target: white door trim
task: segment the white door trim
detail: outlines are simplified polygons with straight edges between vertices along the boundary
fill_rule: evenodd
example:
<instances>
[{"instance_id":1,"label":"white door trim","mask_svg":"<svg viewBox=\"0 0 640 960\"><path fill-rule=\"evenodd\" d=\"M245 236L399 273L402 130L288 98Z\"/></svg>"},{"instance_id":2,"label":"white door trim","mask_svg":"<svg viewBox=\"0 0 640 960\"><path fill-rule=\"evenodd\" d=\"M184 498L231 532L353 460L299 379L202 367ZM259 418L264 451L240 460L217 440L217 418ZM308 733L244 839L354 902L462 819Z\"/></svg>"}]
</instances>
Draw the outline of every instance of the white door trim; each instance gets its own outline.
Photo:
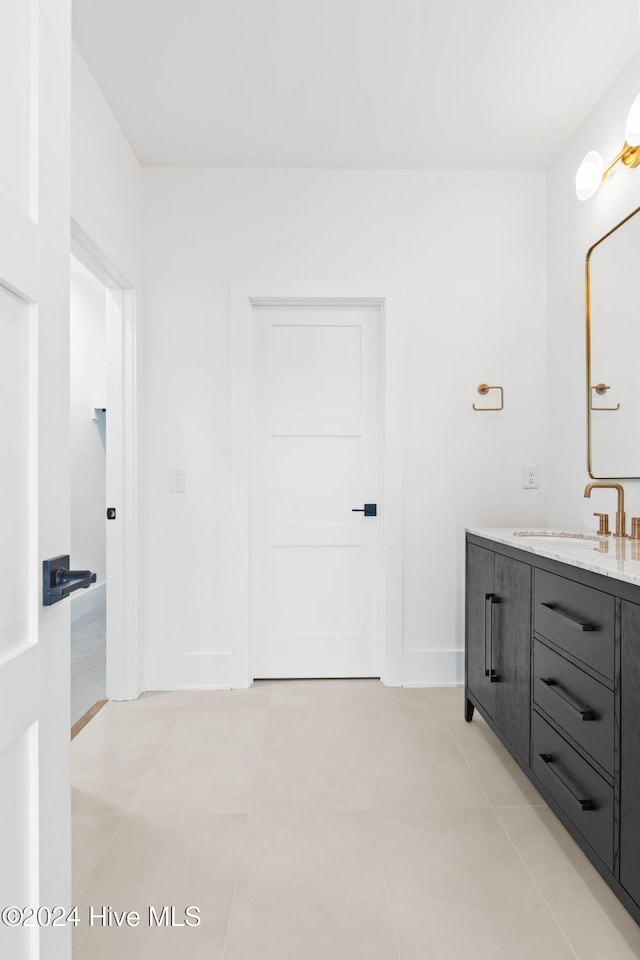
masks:
<instances>
[{"instance_id":1,"label":"white door trim","mask_svg":"<svg viewBox=\"0 0 640 960\"><path fill-rule=\"evenodd\" d=\"M107 399L108 419L107 488L111 506L116 506L117 518L107 526L107 698L114 700L136 699L144 689L143 683L141 653L138 642L138 545L137 480L138 462L137 435L136 291L112 264L76 221L71 219L71 252L111 293L107 301Z\"/></svg>"},{"instance_id":2,"label":"white door trim","mask_svg":"<svg viewBox=\"0 0 640 960\"><path fill-rule=\"evenodd\" d=\"M402 682L403 592L402 426L403 418L402 364L403 352L402 323L402 293L396 288L345 289L339 285L259 284L244 286L232 284L230 296L230 423L231 430L230 579L230 606L229 629L231 652L231 687L246 688L253 682L251 619L251 506L252 440L251 405L252 369L251 319L253 306L262 304L287 305L303 302L307 304L378 305L381 310L383 333L382 339L383 495L382 499L383 579L382 682L390 686L399 686Z\"/></svg>"}]
</instances>

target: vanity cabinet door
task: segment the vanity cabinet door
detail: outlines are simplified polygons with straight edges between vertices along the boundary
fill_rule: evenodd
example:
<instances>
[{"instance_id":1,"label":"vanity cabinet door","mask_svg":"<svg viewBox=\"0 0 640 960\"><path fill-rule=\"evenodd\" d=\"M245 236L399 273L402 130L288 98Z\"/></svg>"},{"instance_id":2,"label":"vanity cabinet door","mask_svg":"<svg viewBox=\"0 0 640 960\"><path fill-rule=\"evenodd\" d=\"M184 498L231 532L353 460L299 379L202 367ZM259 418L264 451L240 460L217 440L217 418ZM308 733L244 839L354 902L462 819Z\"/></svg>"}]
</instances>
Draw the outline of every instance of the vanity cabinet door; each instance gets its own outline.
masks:
<instances>
[{"instance_id":1,"label":"vanity cabinet door","mask_svg":"<svg viewBox=\"0 0 640 960\"><path fill-rule=\"evenodd\" d=\"M495 593L499 601L495 608L494 627L494 667L500 681L493 684L496 689L495 711L494 718L498 726L524 761L529 764L531 697L530 689L531 674L532 568L526 563L495 554Z\"/></svg>"},{"instance_id":2,"label":"vanity cabinet door","mask_svg":"<svg viewBox=\"0 0 640 960\"><path fill-rule=\"evenodd\" d=\"M466 680L467 688L477 699L490 716L494 716L496 688L499 684L492 682L487 672L491 670L492 640L491 633L495 619L495 606L490 601L494 594L495 566L495 554L491 551L467 542L466 565Z\"/></svg>"},{"instance_id":3,"label":"vanity cabinet door","mask_svg":"<svg viewBox=\"0 0 640 960\"><path fill-rule=\"evenodd\" d=\"M476 699L528 766L530 753L532 569L529 564L508 557L467 542L466 574L466 688Z\"/></svg>"},{"instance_id":4,"label":"vanity cabinet door","mask_svg":"<svg viewBox=\"0 0 640 960\"><path fill-rule=\"evenodd\" d=\"M620 670L621 704L620 839L620 881L632 898L640 905L640 606L623 600L621 607L621 659Z\"/></svg>"}]
</instances>

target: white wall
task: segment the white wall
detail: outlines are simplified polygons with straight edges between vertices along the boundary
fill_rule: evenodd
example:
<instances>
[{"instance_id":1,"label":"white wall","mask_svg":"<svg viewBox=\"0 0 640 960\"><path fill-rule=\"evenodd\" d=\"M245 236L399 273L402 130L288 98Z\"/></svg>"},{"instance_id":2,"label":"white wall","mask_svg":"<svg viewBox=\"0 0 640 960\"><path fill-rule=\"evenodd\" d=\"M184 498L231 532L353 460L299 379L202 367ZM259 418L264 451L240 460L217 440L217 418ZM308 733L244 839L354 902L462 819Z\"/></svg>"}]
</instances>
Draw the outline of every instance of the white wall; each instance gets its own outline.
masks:
<instances>
[{"instance_id":1,"label":"white wall","mask_svg":"<svg viewBox=\"0 0 640 960\"><path fill-rule=\"evenodd\" d=\"M640 171L618 167L590 200L582 202L576 198L574 184L575 172L584 154L591 149L599 150L608 164L623 146L626 114L640 87L640 57L636 57L625 69L572 138L548 173L549 381L549 521L553 526L594 528L593 511L615 513L615 496L613 492L593 493L590 501L582 496L587 481L586 451L584 260L589 247L640 204ZM627 492L627 518L640 513L640 481L629 481L624 484ZM628 443L637 443L637 436L629 436Z\"/></svg>"},{"instance_id":2,"label":"white wall","mask_svg":"<svg viewBox=\"0 0 640 960\"><path fill-rule=\"evenodd\" d=\"M406 683L452 682L461 678L463 638L463 529L466 524L542 524L546 521L544 443L546 415L546 246L545 179L542 173L148 169L144 171L144 240L149 331L145 354L147 386L143 419L145 484L145 633L147 686L229 684L228 584L229 528L229 282L282 284L319 283L336 287L402 285L405 292L405 419L404 678ZM505 410L501 415L474 413L471 408L481 381L505 386ZM522 490L522 465L540 464L541 490ZM186 468L186 494L169 494L169 468Z\"/></svg>"},{"instance_id":3,"label":"white wall","mask_svg":"<svg viewBox=\"0 0 640 960\"><path fill-rule=\"evenodd\" d=\"M640 202L640 172L619 169L594 198L582 204L575 197L573 178L582 154L595 147L608 159L620 149L626 112L640 85L640 59L629 65L548 172L546 209L543 173L147 170L143 173L77 49L73 64L72 216L133 285L140 284L140 189L144 178L144 240L152 335L141 341L143 455L141 461L144 517L141 593L149 685L202 682L202 676L228 683L229 424L228 339L229 281L309 282L404 285L406 295L405 540L405 677L408 682L452 680L460 668L462 641L462 528L466 523L525 524L545 523L545 497L549 496L549 523L564 526L591 526L593 509L614 509L612 493L584 501L585 459L583 261L587 247ZM474 414L469 408L481 379L505 385L507 407L501 416ZM522 463L541 464L541 491L521 490ZM183 465L187 471L187 494L168 494L168 468ZM629 515L640 512L640 482L626 484ZM549 460L545 471L546 368L550 371L548 423ZM548 257L549 343L545 343L547 253Z\"/></svg>"},{"instance_id":4,"label":"white wall","mask_svg":"<svg viewBox=\"0 0 640 960\"><path fill-rule=\"evenodd\" d=\"M74 569L91 569L97 573L96 585L85 591L78 591L72 598L72 614L87 610L92 596L103 592L106 579L106 454L105 415L101 413L95 421L91 416L94 403L106 403L106 327L105 288L78 260L71 258L71 287L70 338L71 352L70 375L71 453L71 562Z\"/></svg>"},{"instance_id":5,"label":"white wall","mask_svg":"<svg viewBox=\"0 0 640 960\"><path fill-rule=\"evenodd\" d=\"M141 188L142 173L140 165L80 53L74 43L72 55L71 193L71 216L98 247L110 263L132 287L139 283L140 248Z\"/></svg>"}]
</instances>

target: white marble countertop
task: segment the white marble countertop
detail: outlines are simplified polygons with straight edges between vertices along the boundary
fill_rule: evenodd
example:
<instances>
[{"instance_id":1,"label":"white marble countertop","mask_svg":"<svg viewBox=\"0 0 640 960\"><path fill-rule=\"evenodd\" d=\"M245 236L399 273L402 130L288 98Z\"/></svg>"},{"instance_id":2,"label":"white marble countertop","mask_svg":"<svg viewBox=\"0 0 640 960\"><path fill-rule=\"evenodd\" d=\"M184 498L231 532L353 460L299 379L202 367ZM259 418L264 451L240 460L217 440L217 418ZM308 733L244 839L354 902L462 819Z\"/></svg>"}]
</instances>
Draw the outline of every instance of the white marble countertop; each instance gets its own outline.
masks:
<instances>
[{"instance_id":1,"label":"white marble countertop","mask_svg":"<svg viewBox=\"0 0 640 960\"><path fill-rule=\"evenodd\" d=\"M522 550L632 584L640 585L640 541L612 537L600 537L589 531L570 531L535 528L513 527L495 528L468 527L465 532Z\"/></svg>"}]
</instances>

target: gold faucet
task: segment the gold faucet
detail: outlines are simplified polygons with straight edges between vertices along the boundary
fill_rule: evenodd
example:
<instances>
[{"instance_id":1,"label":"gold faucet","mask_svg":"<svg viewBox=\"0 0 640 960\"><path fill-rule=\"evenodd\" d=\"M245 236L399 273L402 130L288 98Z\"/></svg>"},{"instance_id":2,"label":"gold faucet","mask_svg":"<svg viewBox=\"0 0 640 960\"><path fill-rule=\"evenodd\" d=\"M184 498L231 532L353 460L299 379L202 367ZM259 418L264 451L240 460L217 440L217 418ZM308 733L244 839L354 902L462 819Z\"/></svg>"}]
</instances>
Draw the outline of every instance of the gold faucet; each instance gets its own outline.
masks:
<instances>
[{"instance_id":1,"label":"gold faucet","mask_svg":"<svg viewBox=\"0 0 640 960\"><path fill-rule=\"evenodd\" d=\"M624 490L621 484L614 482L591 482L586 485L584 492L584 498L590 498L592 489L596 488L615 489L617 494L616 531L613 537L618 537L623 538L627 537L626 530L626 519L624 503Z\"/></svg>"}]
</instances>

